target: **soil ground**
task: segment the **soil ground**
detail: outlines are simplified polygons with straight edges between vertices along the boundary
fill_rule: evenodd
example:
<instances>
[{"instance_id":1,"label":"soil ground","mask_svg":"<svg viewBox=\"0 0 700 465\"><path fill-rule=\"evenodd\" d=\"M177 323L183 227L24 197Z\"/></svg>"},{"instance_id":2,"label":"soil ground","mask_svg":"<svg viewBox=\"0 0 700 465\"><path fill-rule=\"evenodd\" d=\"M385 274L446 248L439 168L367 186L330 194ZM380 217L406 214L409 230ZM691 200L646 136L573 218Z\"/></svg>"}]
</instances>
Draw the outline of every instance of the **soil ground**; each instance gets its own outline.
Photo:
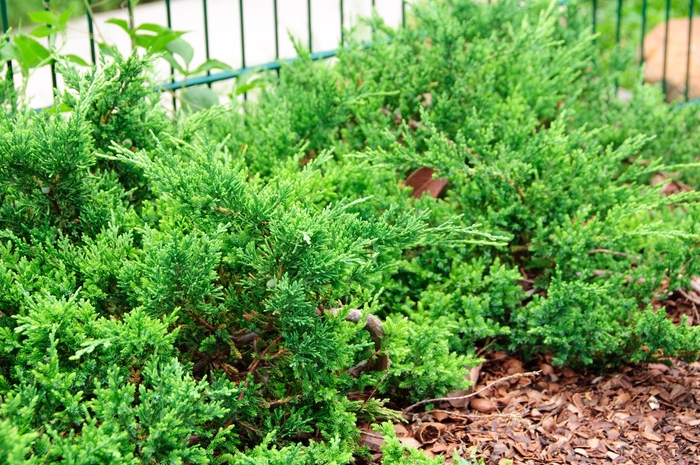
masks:
<instances>
[{"instance_id":1,"label":"soil ground","mask_svg":"<svg viewBox=\"0 0 700 465\"><path fill-rule=\"evenodd\" d=\"M532 465L559 464L700 465L700 362L689 363L676 359L659 360L657 364L623 365L602 371L581 371L566 367L559 369L553 367L550 357L543 355L527 362L503 352L491 352L484 355L485 363L470 373L475 384L470 390L451 394L457 396L478 393L467 399L434 402L430 412L420 406L404 413L407 423L394 425L397 435L405 445L422 449L427 456L445 456L449 465L456 450L461 457L468 457L474 452L489 465L522 464ZM698 292L671 293L665 302L653 302L655 307L666 306L670 317L679 321L684 314L690 324L698 325ZM381 437L367 425L363 429L363 443L369 447L378 461ZM481 392L478 391L499 380L504 380Z\"/></svg>"},{"instance_id":2,"label":"soil ground","mask_svg":"<svg viewBox=\"0 0 700 465\"><path fill-rule=\"evenodd\" d=\"M687 363L675 359L669 364L625 365L605 373L593 372L577 372L569 368L554 369L545 356L526 363L502 352L486 354L487 359L480 371L476 389L509 375L541 369L540 375L522 377L502 382L470 399L440 402L432 411L407 414L409 422L395 425L397 434L406 445L420 448L429 456L441 455L452 457L455 450L462 456L469 456L473 450L489 464L505 465L509 459L514 465L565 464L672 464L683 465L700 464L700 362ZM366 427L363 433L364 444L376 451L381 440L376 432Z\"/></svg>"}]
</instances>

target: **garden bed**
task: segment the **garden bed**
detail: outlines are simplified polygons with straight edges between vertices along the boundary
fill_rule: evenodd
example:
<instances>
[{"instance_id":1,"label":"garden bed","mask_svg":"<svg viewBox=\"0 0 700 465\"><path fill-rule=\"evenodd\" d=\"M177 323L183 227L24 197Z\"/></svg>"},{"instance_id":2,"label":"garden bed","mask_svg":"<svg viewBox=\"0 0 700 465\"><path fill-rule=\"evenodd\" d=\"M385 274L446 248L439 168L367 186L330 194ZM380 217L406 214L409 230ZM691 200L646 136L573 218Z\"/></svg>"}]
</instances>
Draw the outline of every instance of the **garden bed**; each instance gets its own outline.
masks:
<instances>
[{"instance_id":1,"label":"garden bed","mask_svg":"<svg viewBox=\"0 0 700 465\"><path fill-rule=\"evenodd\" d=\"M395 424L396 433L401 442L411 447L419 447L432 457L441 455L452 457L455 451L461 456L480 456L488 463L556 464L673 463L691 465L699 454L700 438L697 433L700 420L698 414L700 391L700 363L688 364L676 361L670 367L664 364L624 365L603 373L553 368L547 357L538 357L525 363L502 352L487 353L475 390L520 372L541 371L539 376L517 378L499 383L475 397L474 406L464 405L464 401L443 402L424 413L406 415L408 424ZM377 450L378 432L368 429L363 434L370 449Z\"/></svg>"},{"instance_id":2,"label":"garden bed","mask_svg":"<svg viewBox=\"0 0 700 465\"><path fill-rule=\"evenodd\" d=\"M54 109L40 112L25 107L7 78L0 89L5 103L0 125L0 463L62 463L381 463L502 462L692 460L697 437L674 428L694 424L698 399L700 194L698 107L668 105L661 91L636 79L630 102L618 101L616 83L630 63L604 61L577 4L502 1L492 6L454 0L415 7L410 28L394 30L372 19L372 44L348 35L335 63L315 63L300 45L300 59L259 80L241 83L228 106L214 105L215 99L188 100L174 116L161 107L150 71L155 56L114 56L93 70L57 63L67 88ZM442 399L459 391L471 410ZM15 41L2 50L21 50Z\"/></svg>"}]
</instances>

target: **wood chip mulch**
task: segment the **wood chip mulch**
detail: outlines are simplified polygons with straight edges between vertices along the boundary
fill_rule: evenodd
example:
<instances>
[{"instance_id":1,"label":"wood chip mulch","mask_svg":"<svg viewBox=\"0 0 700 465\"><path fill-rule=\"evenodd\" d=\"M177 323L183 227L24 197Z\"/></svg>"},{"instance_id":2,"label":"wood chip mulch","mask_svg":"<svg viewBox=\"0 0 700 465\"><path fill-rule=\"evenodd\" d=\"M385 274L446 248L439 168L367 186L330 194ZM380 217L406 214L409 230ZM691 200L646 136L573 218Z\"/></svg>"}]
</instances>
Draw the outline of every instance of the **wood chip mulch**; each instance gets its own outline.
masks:
<instances>
[{"instance_id":1,"label":"wood chip mulch","mask_svg":"<svg viewBox=\"0 0 700 465\"><path fill-rule=\"evenodd\" d=\"M577 372L569 368L558 370L553 368L549 359L543 356L527 364L502 352L486 354L486 364L471 373L477 380L472 392L504 377L533 370L541 370L541 374L506 380L471 398L440 403L425 413L422 406L406 414L408 423L394 425L397 435L404 444L421 449L427 456L443 455L449 465L455 450L461 456L468 457L474 452L488 464L505 465L510 460L512 464L628 464L683 465L700 464L700 362L686 363L675 359L670 367L660 363L619 367L607 373ZM363 432L363 442L376 452L382 439L368 427Z\"/></svg>"},{"instance_id":2,"label":"wood chip mulch","mask_svg":"<svg viewBox=\"0 0 700 465\"><path fill-rule=\"evenodd\" d=\"M471 371L470 377L474 384L470 390L450 394L449 397L467 397L426 405L422 402L403 409L406 422L394 424L397 436L405 445L419 449L429 457L444 456L446 464L452 464L454 453L467 458L475 455L489 465L592 464L617 465L700 465L700 362L688 363L675 359L659 363L620 366L604 373L553 368L550 356L544 355L526 363L504 352L491 352L482 356L487 362ZM688 325L700 325L700 277L692 277L690 289L671 292L663 302L652 300L654 308L665 307L669 318L678 324L685 317ZM381 463L382 436L365 424L362 429L362 443L369 448L375 463Z\"/></svg>"}]
</instances>

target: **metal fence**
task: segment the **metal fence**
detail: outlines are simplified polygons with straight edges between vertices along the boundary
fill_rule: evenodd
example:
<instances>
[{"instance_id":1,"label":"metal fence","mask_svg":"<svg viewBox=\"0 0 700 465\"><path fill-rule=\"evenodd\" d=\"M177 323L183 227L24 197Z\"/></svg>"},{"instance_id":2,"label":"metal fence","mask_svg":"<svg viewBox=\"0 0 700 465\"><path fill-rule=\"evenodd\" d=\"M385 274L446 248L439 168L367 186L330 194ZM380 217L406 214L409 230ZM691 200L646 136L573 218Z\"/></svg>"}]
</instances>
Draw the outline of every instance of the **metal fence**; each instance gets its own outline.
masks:
<instances>
[{"instance_id":1,"label":"metal fence","mask_svg":"<svg viewBox=\"0 0 700 465\"><path fill-rule=\"evenodd\" d=\"M207 71L205 75L180 79L171 67L168 81L160 85L161 90L167 91L232 79L254 69L262 71L279 69L281 60L294 58L282 56L280 52L280 8L282 4L289 5L291 0L255 0L251 1L237 0L227 0L229 6L235 5L237 18L228 18L236 21L239 34L233 48L238 48L238 69L231 71ZM342 44L344 27L348 25L347 18L350 4L367 3L366 7L373 9L390 0L322 0L298 0L304 3L306 43L314 61L335 56L336 49L314 50L314 33L316 24L321 20L325 25L336 20ZM259 27L262 21L272 22L274 49L274 59L249 64L247 43L250 39L250 31ZM593 30L598 30L602 13L609 24L610 6L615 7L615 23L614 40L617 45L621 42L625 3L621 0L588 0L590 6ZM201 23L197 27L202 28L204 59L212 58L212 37L211 20L220 14L211 7L218 8L221 4L221 0L201 0ZM668 89L668 57L671 17L674 7L671 0L654 0L657 7L659 2L664 1L664 15L663 60L660 80L665 93ZM679 0L687 3L688 24L683 98L689 99L692 56L694 0ZM640 63L645 61L645 37L649 31L648 12L649 0L641 0L639 34ZM96 39L96 20L89 8L86 14L87 36L89 43L89 58L94 64L98 58ZM185 4L175 0L164 0L164 10L160 22L173 29L173 10ZM268 18L246 18L246 10L252 6L258 8L264 3L268 4ZM0 13L3 33L8 30L8 0L0 0ZM411 3L404 0L392 0L396 7L400 9L400 23L405 25L407 10ZM335 3L336 18L314 14L314 9L327 8L330 3ZM134 11L131 1L125 0L127 13L133 27ZM50 71L52 90L58 86L56 73L52 66ZM47 9L51 7L51 0L43 2ZM91 6L97 0L87 0ZM12 67L11 61L7 66Z\"/></svg>"}]
</instances>

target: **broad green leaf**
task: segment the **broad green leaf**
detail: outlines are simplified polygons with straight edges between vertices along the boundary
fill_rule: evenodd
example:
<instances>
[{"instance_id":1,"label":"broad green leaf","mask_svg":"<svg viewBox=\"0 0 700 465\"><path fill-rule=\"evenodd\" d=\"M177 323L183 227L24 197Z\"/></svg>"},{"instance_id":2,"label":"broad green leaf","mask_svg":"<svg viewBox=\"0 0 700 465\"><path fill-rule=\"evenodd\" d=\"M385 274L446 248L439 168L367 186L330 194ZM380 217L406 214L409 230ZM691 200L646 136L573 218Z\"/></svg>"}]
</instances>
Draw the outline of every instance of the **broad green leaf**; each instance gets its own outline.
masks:
<instances>
[{"instance_id":1,"label":"broad green leaf","mask_svg":"<svg viewBox=\"0 0 700 465\"><path fill-rule=\"evenodd\" d=\"M175 70L183 74L186 74L186 71L182 66L174 57L174 56L168 53L168 54L163 55L162 58L166 60L172 67Z\"/></svg>"},{"instance_id":2,"label":"broad green leaf","mask_svg":"<svg viewBox=\"0 0 700 465\"><path fill-rule=\"evenodd\" d=\"M59 26L59 17L56 13L49 11L37 11L28 13L28 15L33 22L41 24L48 24L50 25Z\"/></svg>"},{"instance_id":3,"label":"broad green leaf","mask_svg":"<svg viewBox=\"0 0 700 465\"><path fill-rule=\"evenodd\" d=\"M15 45L7 41L0 49L0 61L5 62L11 60L19 60L19 55L17 49Z\"/></svg>"},{"instance_id":4,"label":"broad green leaf","mask_svg":"<svg viewBox=\"0 0 700 465\"><path fill-rule=\"evenodd\" d=\"M219 69L229 71L231 71L233 68L227 64L215 59L209 59L196 68L191 74L197 74L212 70L213 69Z\"/></svg>"},{"instance_id":5,"label":"broad green leaf","mask_svg":"<svg viewBox=\"0 0 700 465\"><path fill-rule=\"evenodd\" d=\"M242 85L238 86L235 87L236 95L240 95L249 91L255 88L261 88L265 86L265 83L263 82L254 81L254 82L247 83Z\"/></svg>"},{"instance_id":6,"label":"broad green leaf","mask_svg":"<svg viewBox=\"0 0 700 465\"><path fill-rule=\"evenodd\" d=\"M249 82L249 81L258 79L259 68L253 68L238 75L236 79L236 83L242 85Z\"/></svg>"},{"instance_id":7,"label":"broad green leaf","mask_svg":"<svg viewBox=\"0 0 700 465\"><path fill-rule=\"evenodd\" d=\"M240 95L254 88L259 88L264 87L266 83L258 73L260 69L256 68L247 71L239 75L236 79L234 86L234 91L236 95Z\"/></svg>"},{"instance_id":8,"label":"broad green leaf","mask_svg":"<svg viewBox=\"0 0 700 465\"><path fill-rule=\"evenodd\" d=\"M194 55L194 51L192 46L184 40L180 38L176 38L168 43L166 46L166 49L173 54L178 55L183 58L184 62L188 67Z\"/></svg>"},{"instance_id":9,"label":"broad green leaf","mask_svg":"<svg viewBox=\"0 0 700 465\"><path fill-rule=\"evenodd\" d=\"M111 24L113 24L119 27L124 30L128 35L133 37L136 34L129 27L127 21L122 19L113 18L108 20L107 19L106 23Z\"/></svg>"},{"instance_id":10,"label":"broad green leaf","mask_svg":"<svg viewBox=\"0 0 700 465\"><path fill-rule=\"evenodd\" d=\"M18 52L18 60L22 69L29 69L34 68L40 65L49 58L50 54L48 50L42 45L31 37L24 35L17 35L14 39Z\"/></svg>"},{"instance_id":11,"label":"broad green leaf","mask_svg":"<svg viewBox=\"0 0 700 465\"><path fill-rule=\"evenodd\" d=\"M69 61L80 66L91 66L82 58L74 54L65 54L60 57L64 58Z\"/></svg>"},{"instance_id":12,"label":"broad green leaf","mask_svg":"<svg viewBox=\"0 0 700 465\"><path fill-rule=\"evenodd\" d=\"M133 36L135 40L134 40L136 45L143 48L150 53L154 53L152 50L152 45L156 37L156 36L144 34L140 34Z\"/></svg>"},{"instance_id":13,"label":"broad green leaf","mask_svg":"<svg viewBox=\"0 0 700 465\"><path fill-rule=\"evenodd\" d=\"M40 38L49 36L49 35L53 34L57 31L56 30L50 27L45 25L42 25L37 27L30 32L30 35Z\"/></svg>"},{"instance_id":14,"label":"broad green leaf","mask_svg":"<svg viewBox=\"0 0 700 465\"><path fill-rule=\"evenodd\" d=\"M158 34L165 32L171 31L168 27L157 24L151 23L144 23L135 28L135 31L139 31L144 30L154 32Z\"/></svg>"},{"instance_id":15,"label":"broad green leaf","mask_svg":"<svg viewBox=\"0 0 700 465\"><path fill-rule=\"evenodd\" d=\"M168 44L173 41L185 34L185 32L173 31L169 30L161 33L154 37L154 39L151 45L151 53L156 53L165 50Z\"/></svg>"},{"instance_id":16,"label":"broad green leaf","mask_svg":"<svg viewBox=\"0 0 700 465\"><path fill-rule=\"evenodd\" d=\"M135 35L135 41L137 45L147 50L151 55L165 50L168 43L176 39L185 32L178 32L167 30L157 34L139 34Z\"/></svg>"},{"instance_id":17,"label":"broad green leaf","mask_svg":"<svg viewBox=\"0 0 700 465\"><path fill-rule=\"evenodd\" d=\"M217 94L207 87L203 86L193 87L184 91L181 96L181 101L196 110L207 109L219 104L219 99Z\"/></svg>"},{"instance_id":18,"label":"broad green leaf","mask_svg":"<svg viewBox=\"0 0 700 465\"><path fill-rule=\"evenodd\" d=\"M73 108L70 107L64 103L61 103L61 104L57 106L55 105L47 109L46 111L50 114L64 113L73 111Z\"/></svg>"},{"instance_id":19,"label":"broad green leaf","mask_svg":"<svg viewBox=\"0 0 700 465\"><path fill-rule=\"evenodd\" d=\"M63 13L59 16L59 25L61 29L65 29L69 20L71 16L72 11L73 7L70 7Z\"/></svg>"}]
</instances>

